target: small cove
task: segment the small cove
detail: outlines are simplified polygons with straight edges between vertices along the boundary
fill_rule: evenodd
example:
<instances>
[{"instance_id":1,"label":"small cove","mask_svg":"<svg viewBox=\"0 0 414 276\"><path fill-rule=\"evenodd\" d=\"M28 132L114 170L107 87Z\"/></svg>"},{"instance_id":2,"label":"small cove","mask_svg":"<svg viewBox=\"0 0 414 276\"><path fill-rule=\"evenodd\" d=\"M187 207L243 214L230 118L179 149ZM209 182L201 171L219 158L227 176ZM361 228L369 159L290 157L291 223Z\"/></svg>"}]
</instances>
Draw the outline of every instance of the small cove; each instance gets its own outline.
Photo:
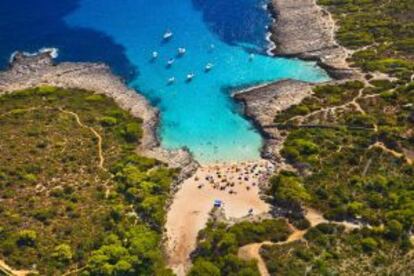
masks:
<instances>
[{"instance_id":1,"label":"small cove","mask_svg":"<svg viewBox=\"0 0 414 276\"><path fill-rule=\"evenodd\" d=\"M232 90L228 87L245 87L287 78L316 82L329 79L326 73L312 62L267 56L266 26L271 23L271 19L264 7L267 1L257 0L241 0L236 4L226 0L155 0L151 1L137 0L78 0L77 3L62 9L63 20L57 18L52 31L47 30L47 25L42 25L43 30L34 45L32 41L21 41L21 50L31 50L50 38L52 42L41 46L59 48L62 59L77 61L77 53L81 60L85 60L87 55L94 56L90 60L107 62L128 81L129 86L134 87L148 98L161 112L159 135L163 146L167 148L188 147L200 163L258 160L263 139L250 123L240 113L240 106L234 103L230 96ZM161 38L168 28L174 35L170 41L166 42ZM85 39L76 33L86 33L93 34L93 43ZM181 57L176 56L179 47L186 47L186 54ZM215 64L211 71L205 73L205 67L208 63ZM195 76L191 82L186 82L186 76L192 72ZM172 58L176 60L170 68L166 68L167 61ZM151 60L153 50L160 54L156 60ZM168 85L169 78L175 78L175 83ZM89 49L80 51L82 43ZM69 51L71 45L75 45L77 50ZM66 30L59 36L60 30ZM48 11L47 5L42 10ZM33 23L40 21L32 19Z\"/></svg>"}]
</instances>

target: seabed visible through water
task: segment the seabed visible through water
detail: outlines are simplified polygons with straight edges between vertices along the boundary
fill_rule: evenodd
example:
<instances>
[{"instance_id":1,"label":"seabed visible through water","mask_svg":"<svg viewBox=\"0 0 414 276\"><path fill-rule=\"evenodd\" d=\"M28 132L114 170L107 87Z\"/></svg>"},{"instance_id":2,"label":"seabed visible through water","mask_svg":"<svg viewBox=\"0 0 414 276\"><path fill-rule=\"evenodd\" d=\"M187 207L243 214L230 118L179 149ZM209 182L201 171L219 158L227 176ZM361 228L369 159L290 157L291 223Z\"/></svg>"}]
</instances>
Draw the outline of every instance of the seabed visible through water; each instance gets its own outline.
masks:
<instances>
[{"instance_id":1,"label":"seabed visible through water","mask_svg":"<svg viewBox=\"0 0 414 276\"><path fill-rule=\"evenodd\" d=\"M271 23L271 19L264 7L265 2L258 0L243 0L236 6L225 0L204 1L196 0L127 0L123 1L109 0L81 0L78 8L65 19L69 26L88 28L104 33L126 49L127 58L138 68L138 75L128 83L141 92L155 105L161 110L161 125L159 133L163 146L167 148L187 147L201 163L259 160L262 141L260 135L248 121L240 114L238 105L231 100L229 87L245 87L264 83L284 78L290 78L315 82L327 80L329 76L312 62L305 62L301 60L269 57L266 53L269 43L266 39L266 26ZM164 40L163 35L168 31L173 34L168 40ZM185 48L186 53L180 55L178 48ZM208 64L214 65L210 70L205 70ZM187 80L188 75L194 76L191 81Z\"/></svg>"}]
</instances>

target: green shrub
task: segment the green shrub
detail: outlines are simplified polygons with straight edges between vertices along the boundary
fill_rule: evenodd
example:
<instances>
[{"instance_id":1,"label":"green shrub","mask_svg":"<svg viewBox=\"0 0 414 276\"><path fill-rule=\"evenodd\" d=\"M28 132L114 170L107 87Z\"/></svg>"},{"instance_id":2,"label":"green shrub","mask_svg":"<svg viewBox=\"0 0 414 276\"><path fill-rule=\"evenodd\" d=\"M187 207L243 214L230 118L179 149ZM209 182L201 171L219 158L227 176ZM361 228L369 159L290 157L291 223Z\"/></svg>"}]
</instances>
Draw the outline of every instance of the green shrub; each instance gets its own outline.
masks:
<instances>
[{"instance_id":1,"label":"green shrub","mask_svg":"<svg viewBox=\"0 0 414 276\"><path fill-rule=\"evenodd\" d=\"M33 213L33 217L42 222L46 223L54 217L56 213L55 209L51 208L38 208L40 209L36 209Z\"/></svg>"},{"instance_id":2,"label":"green shrub","mask_svg":"<svg viewBox=\"0 0 414 276\"><path fill-rule=\"evenodd\" d=\"M136 143L142 136L142 131L141 127L139 123L131 122L133 123L128 123L125 127L122 133L123 136L125 140L129 143Z\"/></svg>"},{"instance_id":3,"label":"green shrub","mask_svg":"<svg viewBox=\"0 0 414 276\"><path fill-rule=\"evenodd\" d=\"M279 175L272 177L270 181L271 185L271 192L277 204L285 205L289 205L289 207L296 209L300 209L301 204L310 200L311 197L304 187L299 177L292 173L286 171L282 171Z\"/></svg>"},{"instance_id":4,"label":"green shrub","mask_svg":"<svg viewBox=\"0 0 414 276\"><path fill-rule=\"evenodd\" d=\"M386 237L392 240L396 240L400 238L402 236L403 230L403 226L399 221L395 220L391 220L386 224L386 228L385 233Z\"/></svg>"},{"instance_id":5,"label":"green shrub","mask_svg":"<svg viewBox=\"0 0 414 276\"><path fill-rule=\"evenodd\" d=\"M59 262L62 263L66 263L72 260L73 256L73 253L71 247L67 244L61 244L57 246L56 246L53 251L52 256L55 259Z\"/></svg>"},{"instance_id":6,"label":"green shrub","mask_svg":"<svg viewBox=\"0 0 414 276\"><path fill-rule=\"evenodd\" d=\"M306 218L302 218L300 219L296 219L292 221L291 222L293 226L300 230L304 230L308 229L311 225L311 223Z\"/></svg>"},{"instance_id":7,"label":"green shrub","mask_svg":"<svg viewBox=\"0 0 414 276\"><path fill-rule=\"evenodd\" d=\"M29 173L28 174L24 174L23 177L23 179L31 183L33 183L37 181L37 176L33 174Z\"/></svg>"},{"instance_id":8,"label":"green shrub","mask_svg":"<svg viewBox=\"0 0 414 276\"><path fill-rule=\"evenodd\" d=\"M39 95L46 96L54 93L58 91L58 88L54 87L55 86L51 86L43 85L45 86L41 86L37 88L37 92Z\"/></svg>"},{"instance_id":9,"label":"green shrub","mask_svg":"<svg viewBox=\"0 0 414 276\"><path fill-rule=\"evenodd\" d=\"M220 276L221 274L219 268L212 263L208 261L204 260L197 260L193 265L193 266L189 274L189 276L207 276L205 275L214 276Z\"/></svg>"},{"instance_id":10,"label":"green shrub","mask_svg":"<svg viewBox=\"0 0 414 276\"><path fill-rule=\"evenodd\" d=\"M22 230L17 233L17 241L16 241L18 246L23 247L25 246L32 247L35 245L37 238L37 234L35 231L31 230Z\"/></svg>"},{"instance_id":11,"label":"green shrub","mask_svg":"<svg viewBox=\"0 0 414 276\"><path fill-rule=\"evenodd\" d=\"M118 122L116 118L108 116L104 116L104 117L99 118L99 122L102 126L106 127L110 127L116 125Z\"/></svg>"},{"instance_id":12,"label":"green shrub","mask_svg":"<svg viewBox=\"0 0 414 276\"><path fill-rule=\"evenodd\" d=\"M366 238L361 241L361 245L362 247L365 252L371 252L377 249L378 245L378 242L374 239L370 237Z\"/></svg>"},{"instance_id":13,"label":"green shrub","mask_svg":"<svg viewBox=\"0 0 414 276\"><path fill-rule=\"evenodd\" d=\"M85 97L85 100L91 102L97 102L102 101L104 100L104 96L99 94L95 94Z\"/></svg>"}]
</instances>

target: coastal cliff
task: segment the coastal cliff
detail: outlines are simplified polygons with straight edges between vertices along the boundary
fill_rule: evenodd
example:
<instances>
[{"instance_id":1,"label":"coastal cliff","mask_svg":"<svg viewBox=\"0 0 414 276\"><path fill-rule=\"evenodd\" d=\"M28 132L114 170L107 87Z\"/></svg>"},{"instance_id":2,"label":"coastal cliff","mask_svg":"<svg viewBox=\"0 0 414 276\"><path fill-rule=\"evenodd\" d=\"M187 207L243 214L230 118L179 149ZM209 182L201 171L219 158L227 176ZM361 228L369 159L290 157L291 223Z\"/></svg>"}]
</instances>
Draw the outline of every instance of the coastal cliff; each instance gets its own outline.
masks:
<instances>
[{"instance_id":1,"label":"coastal cliff","mask_svg":"<svg viewBox=\"0 0 414 276\"><path fill-rule=\"evenodd\" d=\"M314 60L334 78L340 79L349 78L355 73L347 64L348 50L341 46L336 42L334 34L335 30L335 24L329 12L328 12L316 4L315 0L272 0L269 8L275 20L271 28L271 39L276 45L272 52L278 56L296 57L306 60Z\"/></svg>"},{"instance_id":2,"label":"coastal cliff","mask_svg":"<svg viewBox=\"0 0 414 276\"><path fill-rule=\"evenodd\" d=\"M176 183L178 183L190 176L198 166L197 162L193 160L189 152L184 149L174 151L168 150L162 148L157 137L156 130L159 120L159 113L157 109L151 106L145 98L134 90L128 88L120 78L112 74L110 69L106 64L92 63L82 63L66 62L55 64L52 56L52 52L45 52L34 55L27 55L20 53L16 53L11 60L9 70L0 73L0 95L5 93L34 87L43 85L47 85L65 88L75 88L92 91L99 94L103 94L111 98L123 109L128 111L135 117L142 119L143 136L138 151L143 154L149 157L155 158L167 164L172 168L180 168L181 172Z\"/></svg>"}]
</instances>

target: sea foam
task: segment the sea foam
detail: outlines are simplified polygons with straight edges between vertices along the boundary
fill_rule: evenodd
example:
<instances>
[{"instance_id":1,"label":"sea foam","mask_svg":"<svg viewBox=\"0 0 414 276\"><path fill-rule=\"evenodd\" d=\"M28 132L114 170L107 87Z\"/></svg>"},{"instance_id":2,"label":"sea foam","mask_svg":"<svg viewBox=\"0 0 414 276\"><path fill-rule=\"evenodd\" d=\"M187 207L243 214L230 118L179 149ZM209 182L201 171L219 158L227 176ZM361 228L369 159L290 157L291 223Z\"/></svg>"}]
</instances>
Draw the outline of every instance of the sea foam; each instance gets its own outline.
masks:
<instances>
[{"instance_id":1,"label":"sea foam","mask_svg":"<svg viewBox=\"0 0 414 276\"><path fill-rule=\"evenodd\" d=\"M59 55L59 50L58 48L54 48L52 47L48 48L44 47L46 48L41 48L41 49L35 52L29 52L25 51L21 53L25 56L31 57L29 56L35 56L39 54L42 54L47 53L54 59L56 59ZM11 54L9 59L9 63L11 63L14 61L15 57L19 52L20 51L16 51Z\"/></svg>"}]
</instances>

